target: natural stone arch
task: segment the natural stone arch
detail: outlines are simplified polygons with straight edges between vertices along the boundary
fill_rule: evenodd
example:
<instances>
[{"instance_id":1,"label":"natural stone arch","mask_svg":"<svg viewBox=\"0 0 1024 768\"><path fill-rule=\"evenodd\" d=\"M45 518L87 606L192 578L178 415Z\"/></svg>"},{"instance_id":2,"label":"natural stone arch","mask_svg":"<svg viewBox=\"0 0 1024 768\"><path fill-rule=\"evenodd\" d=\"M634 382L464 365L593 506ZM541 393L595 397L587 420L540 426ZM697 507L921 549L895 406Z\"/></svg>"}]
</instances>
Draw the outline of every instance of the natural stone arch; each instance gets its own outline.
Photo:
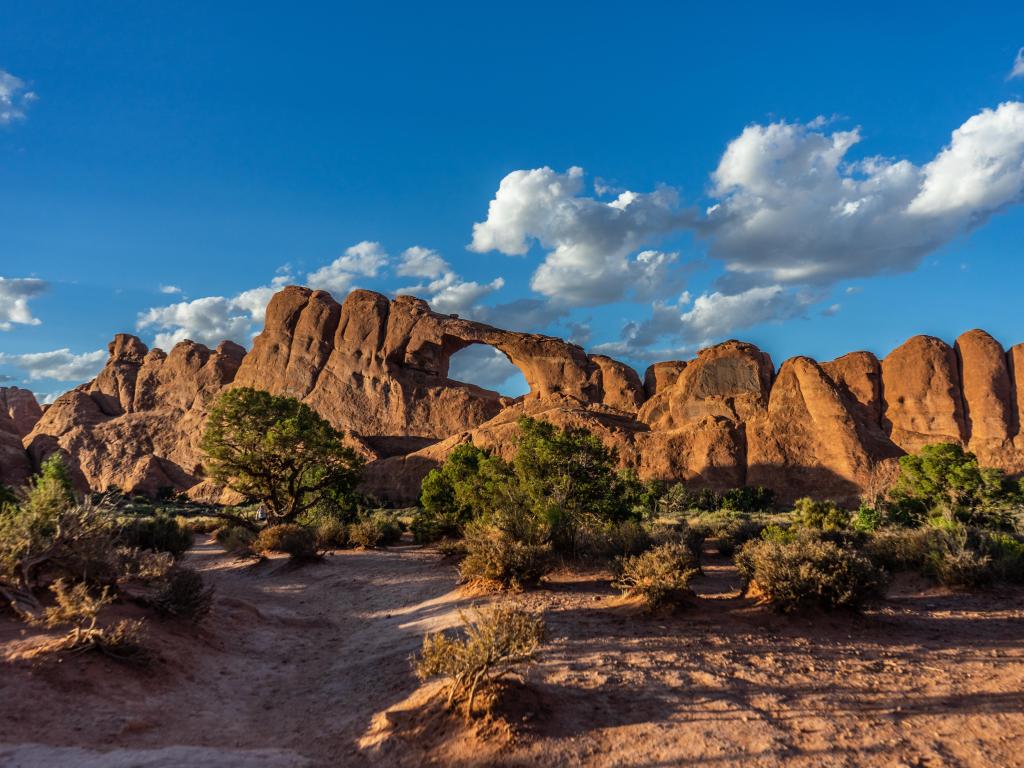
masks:
<instances>
[{"instance_id":1,"label":"natural stone arch","mask_svg":"<svg viewBox=\"0 0 1024 768\"><path fill-rule=\"evenodd\" d=\"M502 396L516 399L531 395L531 388L522 369L514 363L507 353L492 345L474 341L467 344L463 344L448 356L445 375L454 382L480 387L484 389L496 392ZM473 376L462 373L461 367L470 360L489 367L489 371L475 371ZM488 380L487 373L503 375L500 381L495 378ZM485 357L490 352L495 360L491 361Z\"/></svg>"}]
</instances>

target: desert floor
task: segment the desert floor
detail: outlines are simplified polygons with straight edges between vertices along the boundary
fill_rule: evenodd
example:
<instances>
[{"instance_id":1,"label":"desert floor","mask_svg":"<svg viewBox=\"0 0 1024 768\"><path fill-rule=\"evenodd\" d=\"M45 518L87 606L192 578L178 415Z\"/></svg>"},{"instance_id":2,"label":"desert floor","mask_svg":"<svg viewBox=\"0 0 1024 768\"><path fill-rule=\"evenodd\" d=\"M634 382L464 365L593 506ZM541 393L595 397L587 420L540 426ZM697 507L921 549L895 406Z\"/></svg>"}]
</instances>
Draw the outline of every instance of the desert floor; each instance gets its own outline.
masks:
<instances>
[{"instance_id":1,"label":"desert floor","mask_svg":"<svg viewBox=\"0 0 1024 768\"><path fill-rule=\"evenodd\" d=\"M320 563L296 568L277 558L255 565L236 562L211 543L202 543L187 556L218 589L213 612L201 629L151 619L147 639L158 660L148 667L128 667L95 655L30 657L45 636L0 616L0 766L234 766L423 765L764 766L1024 766L1024 589L957 594L906 579L896 582L886 603L864 615L780 616L738 595L736 573L726 561L711 557L695 586L700 597L687 610L672 616L647 617L618 597L605 572L556 574L545 588L518 597L545 615L550 638L525 687L512 684L506 697L505 722L467 726L444 713L417 681L409 663L424 633L457 625L460 610L489 598L461 593L453 565L429 550L407 545L386 551L336 552ZM123 616L142 612L122 606Z\"/></svg>"}]
</instances>

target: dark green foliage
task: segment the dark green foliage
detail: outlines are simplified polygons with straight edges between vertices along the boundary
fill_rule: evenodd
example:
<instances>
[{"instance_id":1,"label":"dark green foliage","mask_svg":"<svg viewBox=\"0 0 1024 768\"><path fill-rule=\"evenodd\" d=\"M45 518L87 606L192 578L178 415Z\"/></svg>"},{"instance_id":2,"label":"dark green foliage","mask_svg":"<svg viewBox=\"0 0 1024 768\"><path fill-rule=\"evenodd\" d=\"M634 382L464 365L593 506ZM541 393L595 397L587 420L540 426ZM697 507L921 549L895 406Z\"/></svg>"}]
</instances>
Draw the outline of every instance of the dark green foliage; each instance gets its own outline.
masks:
<instances>
[{"instance_id":1,"label":"dark green foliage","mask_svg":"<svg viewBox=\"0 0 1024 768\"><path fill-rule=\"evenodd\" d=\"M214 590L212 586L206 586L200 573L192 568L176 567L171 570L159 591L152 600L153 607L161 616L184 619L197 624L209 614L212 606Z\"/></svg>"},{"instance_id":2,"label":"dark green foliage","mask_svg":"<svg viewBox=\"0 0 1024 768\"><path fill-rule=\"evenodd\" d=\"M929 540L929 546L925 559L925 571L947 586L974 588L988 584L993 579L992 558L985 550L984 541L964 527L958 527L950 530L934 530Z\"/></svg>"},{"instance_id":3,"label":"dark green foliage","mask_svg":"<svg viewBox=\"0 0 1024 768\"><path fill-rule=\"evenodd\" d=\"M402 525L394 516L382 511L378 511L372 514L364 516L351 525L348 530L349 542L352 546L366 548L379 548L395 545L401 540L402 532Z\"/></svg>"},{"instance_id":4,"label":"dark green foliage","mask_svg":"<svg viewBox=\"0 0 1024 768\"><path fill-rule=\"evenodd\" d=\"M676 483L668 488L659 500L659 508L662 513L671 517L683 517L694 512L710 512L718 510L721 505L721 500L715 492L706 488L691 490L681 483Z\"/></svg>"},{"instance_id":5,"label":"dark green foliage","mask_svg":"<svg viewBox=\"0 0 1024 768\"><path fill-rule=\"evenodd\" d=\"M12 505L17 503L17 497L12 489L5 485L0 484L0 507L7 505Z\"/></svg>"},{"instance_id":6,"label":"dark green foliage","mask_svg":"<svg viewBox=\"0 0 1024 768\"><path fill-rule=\"evenodd\" d=\"M745 513L765 512L769 510L774 500L774 492L769 489L759 486L754 487L748 486L728 490L721 495L721 509Z\"/></svg>"},{"instance_id":7,"label":"dark green foliage","mask_svg":"<svg viewBox=\"0 0 1024 768\"><path fill-rule=\"evenodd\" d=\"M872 532L878 529L884 522L883 514L879 510L877 506L872 506L862 503L850 522L850 526L856 531L863 532Z\"/></svg>"},{"instance_id":8,"label":"dark green foliage","mask_svg":"<svg viewBox=\"0 0 1024 768\"><path fill-rule=\"evenodd\" d=\"M992 569L996 578L1007 581L1017 583L1024 582L1024 542L1019 538L1007 533L998 532L987 535L986 549L991 559Z\"/></svg>"},{"instance_id":9,"label":"dark green foliage","mask_svg":"<svg viewBox=\"0 0 1024 768\"><path fill-rule=\"evenodd\" d=\"M220 395L208 418L201 446L207 455L206 470L209 475L245 497L264 503L270 525L294 522L302 513L319 505L335 503L352 495L359 480L363 460L344 443L342 434L310 408L297 400L249 388L236 388Z\"/></svg>"},{"instance_id":10,"label":"dark green foliage","mask_svg":"<svg viewBox=\"0 0 1024 768\"><path fill-rule=\"evenodd\" d=\"M480 581L508 589L517 589L533 586L550 570L552 562L550 546L523 536L518 537L495 525L477 521L467 525L464 539L466 554L460 565L460 575L464 581Z\"/></svg>"},{"instance_id":11,"label":"dark green foliage","mask_svg":"<svg viewBox=\"0 0 1024 768\"><path fill-rule=\"evenodd\" d=\"M119 535L120 543L126 547L170 553L176 558L180 557L192 546L193 536L191 531L176 520L161 512L154 516L130 520L123 525Z\"/></svg>"},{"instance_id":12,"label":"dark green foliage","mask_svg":"<svg viewBox=\"0 0 1024 768\"><path fill-rule=\"evenodd\" d=\"M258 553L277 552L288 554L294 560L312 560L318 556L315 537L312 531L307 527L294 523L282 523L277 525L267 527L260 531L253 543L253 550Z\"/></svg>"},{"instance_id":13,"label":"dark green foliage","mask_svg":"<svg viewBox=\"0 0 1024 768\"><path fill-rule=\"evenodd\" d=\"M784 613L807 608L833 609L842 608L857 610L866 602L883 596L886 581L885 572L873 563L871 559L853 549L822 539L811 531L788 532L779 529L768 531L762 539L749 542L737 553L736 564L748 584L754 584L770 605Z\"/></svg>"},{"instance_id":14,"label":"dark green foliage","mask_svg":"<svg viewBox=\"0 0 1024 768\"><path fill-rule=\"evenodd\" d=\"M850 515L830 500L817 500L805 497L796 501L793 512L793 519L796 524L805 527L825 531L841 531L850 528Z\"/></svg>"},{"instance_id":15,"label":"dark green foliage","mask_svg":"<svg viewBox=\"0 0 1024 768\"><path fill-rule=\"evenodd\" d=\"M690 593L689 581L700 572L700 566L691 549L681 542L675 541L660 544L640 554L623 558L619 565L619 575L614 585L628 595L640 598L648 610L679 606Z\"/></svg>"},{"instance_id":16,"label":"dark green foliage","mask_svg":"<svg viewBox=\"0 0 1024 768\"><path fill-rule=\"evenodd\" d=\"M764 523L730 512L723 511L704 514L690 523L691 529L704 540L712 539L719 554L728 557L732 556L736 550L746 542L759 536L765 527Z\"/></svg>"}]
</instances>

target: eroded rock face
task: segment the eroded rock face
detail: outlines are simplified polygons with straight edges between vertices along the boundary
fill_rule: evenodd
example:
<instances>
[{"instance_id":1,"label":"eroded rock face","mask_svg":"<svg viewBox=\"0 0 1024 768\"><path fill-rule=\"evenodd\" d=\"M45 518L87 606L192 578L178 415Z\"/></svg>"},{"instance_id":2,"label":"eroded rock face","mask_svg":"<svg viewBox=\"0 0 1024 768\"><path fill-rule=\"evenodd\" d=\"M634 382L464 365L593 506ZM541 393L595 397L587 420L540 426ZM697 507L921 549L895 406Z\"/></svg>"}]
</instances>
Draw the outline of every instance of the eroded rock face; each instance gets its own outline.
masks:
<instances>
[{"instance_id":1,"label":"eroded rock face","mask_svg":"<svg viewBox=\"0 0 1024 768\"><path fill-rule=\"evenodd\" d=\"M42 409L31 391L16 387L0 387L0 412L6 413L13 424L15 431L22 437L28 434L42 415Z\"/></svg>"},{"instance_id":2,"label":"eroded rock face","mask_svg":"<svg viewBox=\"0 0 1024 768\"><path fill-rule=\"evenodd\" d=\"M634 468L641 476L722 489L747 484L767 485L785 502L802 495L828 496L847 503L882 490L901 452L939 441L956 441L976 451L984 463L1024 472L1024 442L1019 429L1024 399L1024 344L1008 351L981 330L965 333L953 348L935 337L915 336L880 362L869 352L855 352L822 364L801 356L784 362L777 374L769 356L752 345L732 340L700 351L694 360L655 363L641 380L630 366L550 336L510 332L433 311L420 299L354 291L340 304L325 292L290 286L276 295L267 309L265 327L250 353L227 341L214 350L185 341L166 354L124 334L114 339L108 364L95 380L62 396L41 416L19 405L20 425L39 419L23 441L34 464L58 449L70 457L80 487L152 492L171 486L207 500L222 498L220 490L203 480L198 445L211 400L227 386L249 386L301 399L338 427L368 462L364 490L382 499L404 504L416 499L422 477L462 441L470 440L509 458L516 450L516 420L523 415L591 430L616 451L622 466ZM514 399L448 378L449 357L470 344L487 344L500 350L524 373L531 393ZM10 456L3 471L22 478L28 465L15 443L24 427L15 425L8 399L0 402L0 456Z\"/></svg>"},{"instance_id":3,"label":"eroded rock face","mask_svg":"<svg viewBox=\"0 0 1024 768\"><path fill-rule=\"evenodd\" d=\"M54 451L61 451L69 460L78 488L103 491L115 485L122 490L154 494L164 488L186 490L201 480L201 458L198 448L208 407L213 397L234 378L245 351L233 342L224 342L214 351L190 341L180 342L167 356L160 350L149 351L138 338L120 335L111 343L109 361L94 381L62 395L46 410L24 442L36 467Z\"/></svg>"},{"instance_id":4,"label":"eroded rock face","mask_svg":"<svg viewBox=\"0 0 1024 768\"><path fill-rule=\"evenodd\" d=\"M964 443L966 436L958 360L955 351L942 340L928 336L915 336L891 352L882 362L882 390L884 394L883 425L892 441L905 451L913 452L930 443L943 442Z\"/></svg>"},{"instance_id":5,"label":"eroded rock face","mask_svg":"<svg viewBox=\"0 0 1024 768\"><path fill-rule=\"evenodd\" d=\"M31 474L31 463L22 443L22 437L15 423L6 410L0 410L0 484L10 487L17 487L23 485Z\"/></svg>"}]
</instances>

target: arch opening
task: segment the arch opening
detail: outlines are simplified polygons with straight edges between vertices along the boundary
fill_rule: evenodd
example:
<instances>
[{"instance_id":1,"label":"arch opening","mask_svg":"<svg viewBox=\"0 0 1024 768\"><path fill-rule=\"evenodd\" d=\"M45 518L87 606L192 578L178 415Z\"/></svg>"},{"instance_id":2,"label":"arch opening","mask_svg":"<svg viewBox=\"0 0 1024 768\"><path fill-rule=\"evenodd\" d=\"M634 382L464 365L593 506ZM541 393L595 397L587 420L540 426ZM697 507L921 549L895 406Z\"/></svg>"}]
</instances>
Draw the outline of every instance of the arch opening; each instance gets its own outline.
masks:
<instances>
[{"instance_id":1,"label":"arch opening","mask_svg":"<svg viewBox=\"0 0 1024 768\"><path fill-rule=\"evenodd\" d=\"M530 388L522 371L510 359L507 355L495 347L482 343L473 343L452 354L449 359L448 378L462 383L475 385L485 389L495 391L504 396L515 398L530 393Z\"/></svg>"}]
</instances>

